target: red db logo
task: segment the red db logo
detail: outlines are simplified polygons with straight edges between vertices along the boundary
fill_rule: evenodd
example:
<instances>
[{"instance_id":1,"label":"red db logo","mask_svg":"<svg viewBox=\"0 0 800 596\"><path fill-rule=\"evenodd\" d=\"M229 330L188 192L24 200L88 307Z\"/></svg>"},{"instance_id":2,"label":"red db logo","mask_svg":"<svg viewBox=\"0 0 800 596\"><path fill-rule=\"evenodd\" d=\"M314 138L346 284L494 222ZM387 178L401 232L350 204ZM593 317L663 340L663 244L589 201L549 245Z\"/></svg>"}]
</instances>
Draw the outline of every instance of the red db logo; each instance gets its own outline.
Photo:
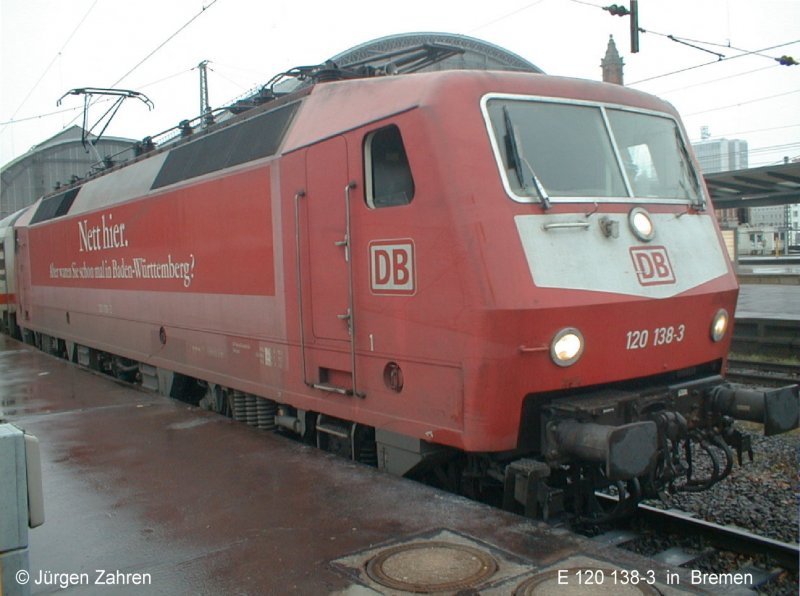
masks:
<instances>
[{"instance_id":1,"label":"red db logo","mask_svg":"<svg viewBox=\"0 0 800 596\"><path fill-rule=\"evenodd\" d=\"M630 253L640 285L645 286L669 284L674 284L676 280L668 255L666 248L662 246L646 247L634 247L630 248Z\"/></svg>"},{"instance_id":2,"label":"red db logo","mask_svg":"<svg viewBox=\"0 0 800 596\"><path fill-rule=\"evenodd\" d=\"M415 291L415 266L413 241L409 239L371 241L369 245L371 290L376 294L401 295L413 295Z\"/></svg>"}]
</instances>

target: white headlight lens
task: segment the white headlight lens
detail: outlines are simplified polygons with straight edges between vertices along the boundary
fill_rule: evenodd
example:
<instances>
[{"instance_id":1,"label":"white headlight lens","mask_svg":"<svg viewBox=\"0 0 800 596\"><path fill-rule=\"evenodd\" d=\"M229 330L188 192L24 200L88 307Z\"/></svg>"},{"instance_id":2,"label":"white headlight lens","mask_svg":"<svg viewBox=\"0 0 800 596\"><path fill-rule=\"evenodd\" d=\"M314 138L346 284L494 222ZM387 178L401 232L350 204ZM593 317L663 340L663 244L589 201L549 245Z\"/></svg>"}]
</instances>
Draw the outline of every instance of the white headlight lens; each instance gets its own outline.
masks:
<instances>
[{"instance_id":1,"label":"white headlight lens","mask_svg":"<svg viewBox=\"0 0 800 596\"><path fill-rule=\"evenodd\" d=\"M629 214L629 224L636 237L643 241L649 241L653 239L655 234L654 226L651 217L644 209L638 207L631 210Z\"/></svg>"},{"instance_id":2,"label":"white headlight lens","mask_svg":"<svg viewBox=\"0 0 800 596\"><path fill-rule=\"evenodd\" d=\"M565 328L558 332L551 343L551 357L554 363L560 366L569 366L575 363L580 357L584 348L584 340L582 334L576 328Z\"/></svg>"},{"instance_id":3,"label":"white headlight lens","mask_svg":"<svg viewBox=\"0 0 800 596\"><path fill-rule=\"evenodd\" d=\"M728 328L729 320L728 312L724 309L720 309L713 318L711 329L711 337L716 342L720 341L725 335Z\"/></svg>"}]
</instances>

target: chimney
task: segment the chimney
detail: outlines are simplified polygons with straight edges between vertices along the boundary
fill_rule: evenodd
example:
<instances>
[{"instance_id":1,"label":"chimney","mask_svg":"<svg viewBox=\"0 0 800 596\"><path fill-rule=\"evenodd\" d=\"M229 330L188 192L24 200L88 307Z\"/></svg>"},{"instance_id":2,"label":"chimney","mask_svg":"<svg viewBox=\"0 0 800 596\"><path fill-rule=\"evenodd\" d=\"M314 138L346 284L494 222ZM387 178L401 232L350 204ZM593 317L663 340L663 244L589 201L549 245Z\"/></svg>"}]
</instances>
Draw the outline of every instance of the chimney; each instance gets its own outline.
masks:
<instances>
[{"instance_id":1,"label":"chimney","mask_svg":"<svg viewBox=\"0 0 800 596\"><path fill-rule=\"evenodd\" d=\"M623 85L623 69L624 63L617 49L612 36L610 36L605 57L601 60L602 76L602 81L622 85Z\"/></svg>"}]
</instances>

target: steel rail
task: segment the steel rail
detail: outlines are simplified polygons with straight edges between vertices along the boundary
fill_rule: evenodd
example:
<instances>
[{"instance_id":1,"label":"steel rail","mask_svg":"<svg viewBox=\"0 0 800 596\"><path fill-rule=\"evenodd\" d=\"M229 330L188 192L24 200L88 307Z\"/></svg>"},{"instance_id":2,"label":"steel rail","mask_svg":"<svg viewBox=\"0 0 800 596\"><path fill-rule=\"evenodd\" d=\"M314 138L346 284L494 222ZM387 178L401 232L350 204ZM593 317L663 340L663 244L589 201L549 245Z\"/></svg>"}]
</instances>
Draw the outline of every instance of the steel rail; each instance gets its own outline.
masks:
<instances>
[{"instance_id":1,"label":"steel rail","mask_svg":"<svg viewBox=\"0 0 800 596\"><path fill-rule=\"evenodd\" d=\"M729 367L726 376L729 380L748 383L766 384L778 386L790 385L800 382L800 364L792 364L762 361L733 357L728 360Z\"/></svg>"},{"instance_id":2,"label":"steel rail","mask_svg":"<svg viewBox=\"0 0 800 596\"><path fill-rule=\"evenodd\" d=\"M648 522L665 531L702 537L716 548L749 555L765 555L782 567L797 573L800 556L800 545L787 543L759 535L738 527L726 526L700 519L688 513L672 509L666 510L639 503L637 513Z\"/></svg>"},{"instance_id":3,"label":"steel rail","mask_svg":"<svg viewBox=\"0 0 800 596\"><path fill-rule=\"evenodd\" d=\"M738 370L752 370L766 372L770 372L778 374L794 375L800 379L800 363L792 364L777 362L763 361L747 359L735 357L731 357L728 361L729 365Z\"/></svg>"}]
</instances>

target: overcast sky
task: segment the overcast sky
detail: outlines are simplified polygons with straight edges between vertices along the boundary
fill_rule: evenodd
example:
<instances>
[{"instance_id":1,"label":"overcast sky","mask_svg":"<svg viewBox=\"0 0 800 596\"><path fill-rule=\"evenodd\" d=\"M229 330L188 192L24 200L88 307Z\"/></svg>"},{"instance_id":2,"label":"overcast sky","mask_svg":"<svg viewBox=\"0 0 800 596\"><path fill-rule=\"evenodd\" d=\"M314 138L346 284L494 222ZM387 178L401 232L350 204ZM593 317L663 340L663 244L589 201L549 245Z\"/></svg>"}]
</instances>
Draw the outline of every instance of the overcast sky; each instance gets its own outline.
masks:
<instances>
[{"instance_id":1,"label":"overcast sky","mask_svg":"<svg viewBox=\"0 0 800 596\"><path fill-rule=\"evenodd\" d=\"M800 156L800 66L780 66L773 58L788 54L800 62L800 0L640 0L640 26L649 32L640 36L640 54L629 53L629 18L612 16L598 7L611 3L598 0L494 0L489 2L413 0L392 3L369 0L318 1L202 0L0 0L0 164L5 164L71 124L82 124L82 98L69 95L59 107L56 100L75 87L120 87L144 92L156 106L150 112L143 103L128 99L105 134L140 139L200 114L198 62L210 60L209 85L211 107L223 106L282 71L297 65L315 64L362 42L402 32L432 31L465 34L502 46L529 60L549 74L600 80L600 62L612 33L625 63L625 83L637 89L653 93L673 103L682 115L692 142L700 138L701 126L708 126L712 137L743 138L750 144L750 166L765 165ZM669 34L726 56L721 62L712 54L669 40ZM89 117L101 115L97 105Z\"/></svg>"}]
</instances>

